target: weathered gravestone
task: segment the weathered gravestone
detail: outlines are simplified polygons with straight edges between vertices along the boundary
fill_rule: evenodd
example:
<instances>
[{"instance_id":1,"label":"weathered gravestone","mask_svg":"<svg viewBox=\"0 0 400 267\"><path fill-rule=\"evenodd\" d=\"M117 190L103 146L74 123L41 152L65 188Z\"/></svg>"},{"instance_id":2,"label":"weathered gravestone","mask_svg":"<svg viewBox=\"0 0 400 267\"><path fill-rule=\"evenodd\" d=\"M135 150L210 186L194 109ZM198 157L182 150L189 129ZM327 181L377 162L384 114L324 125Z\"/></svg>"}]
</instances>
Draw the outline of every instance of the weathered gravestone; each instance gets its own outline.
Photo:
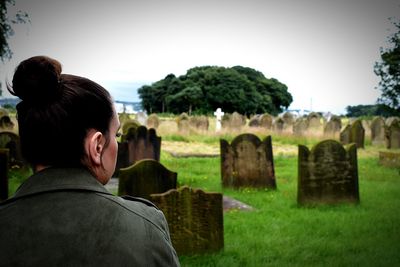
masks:
<instances>
[{"instance_id":1,"label":"weathered gravestone","mask_svg":"<svg viewBox=\"0 0 400 267\"><path fill-rule=\"evenodd\" d=\"M0 131L12 131L14 127L14 124L11 119L8 115L4 115L0 117Z\"/></svg>"},{"instance_id":2,"label":"weathered gravestone","mask_svg":"<svg viewBox=\"0 0 400 267\"><path fill-rule=\"evenodd\" d=\"M272 145L271 136L267 136L262 142L256 135L247 133L237 136L230 145L226 140L220 139L221 163L221 173L223 186L228 187L264 187L272 189L276 189L276 185L273 158Z\"/></svg>"},{"instance_id":3,"label":"weathered gravestone","mask_svg":"<svg viewBox=\"0 0 400 267\"><path fill-rule=\"evenodd\" d=\"M324 133L325 137L338 137L338 134L339 136L342 125L340 116L332 115L329 120L324 127Z\"/></svg>"},{"instance_id":4,"label":"weathered gravestone","mask_svg":"<svg viewBox=\"0 0 400 267\"><path fill-rule=\"evenodd\" d=\"M119 174L118 195L127 195L144 198L150 200L150 194L159 193L163 193L171 189L177 188L177 173L169 170L157 161L149 159L145 159L137 162L133 165L126 168L120 169Z\"/></svg>"},{"instance_id":5,"label":"weathered gravestone","mask_svg":"<svg viewBox=\"0 0 400 267\"><path fill-rule=\"evenodd\" d=\"M121 122L122 128L121 126L122 132L122 140L125 136L131 128L133 128L135 129L139 127L140 125L140 124L137 120L131 119L127 120L125 120L123 124Z\"/></svg>"},{"instance_id":6,"label":"weathered gravestone","mask_svg":"<svg viewBox=\"0 0 400 267\"><path fill-rule=\"evenodd\" d=\"M371 141L372 145L383 145L385 142L385 122L383 118L381 117L376 117L372 120L371 124L370 129L371 127Z\"/></svg>"},{"instance_id":7,"label":"weathered gravestone","mask_svg":"<svg viewBox=\"0 0 400 267\"><path fill-rule=\"evenodd\" d=\"M326 140L315 145L311 151L305 146L299 144L298 167L298 203L303 205L314 204L331 204L344 202L359 203L358 173L357 160L357 149L355 144L351 144L346 150L337 140Z\"/></svg>"},{"instance_id":8,"label":"weathered gravestone","mask_svg":"<svg viewBox=\"0 0 400 267\"><path fill-rule=\"evenodd\" d=\"M285 128L285 121L280 117L279 117L275 119L273 125L274 130L279 133L283 131Z\"/></svg>"},{"instance_id":9,"label":"weathered gravestone","mask_svg":"<svg viewBox=\"0 0 400 267\"><path fill-rule=\"evenodd\" d=\"M130 120L131 120L130 115L128 113L124 112L122 113L120 113L119 116L119 120L121 125L124 125L124 123Z\"/></svg>"},{"instance_id":10,"label":"weathered gravestone","mask_svg":"<svg viewBox=\"0 0 400 267\"><path fill-rule=\"evenodd\" d=\"M177 125L179 132L184 133L189 133L190 126L189 123L189 115L188 117L187 113L181 113L176 120L177 124Z\"/></svg>"},{"instance_id":11,"label":"weathered gravestone","mask_svg":"<svg viewBox=\"0 0 400 267\"><path fill-rule=\"evenodd\" d=\"M172 243L178 255L185 255L207 253L220 251L224 246L223 209L223 198L221 193L207 193L198 189L193 189L185 186L175 190L170 190L162 194L152 194L150 197L152 202L156 204L164 213L169 226Z\"/></svg>"},{"instance_id":12,"label":"weathered gravestone","mask_svg":"<svg viewBox=\"0 0 400 267\"><path fill-rule=\"evenodd\" d=\"M389 149L399 149L400 147L400 121L396 120L394 120L387 128L385 132L386 136L386 147Z\"/></svg>"},{"instance_id":13,"label":"weathered gravestone","mask_svg":"<svg viewBox=\"0 0 400 267\"><path fill-rule=\"evenodd\" d=\"M7 149L0 149L0 201L8 198L8 173L9 163L8 165L9 150Z\"/></svg>"},{"instance_id":14,"label":"weathered gravestone","mask_svg":"<svg viewBox=\"0 0 400 267\"><path fill-rule=\"evenodd\" d=\"M9 166L12 167L16 166L21 168L21 167L25 167L26 163L22 156L21 151L20 144L20 140L18 135L12 132L4 131L5 132L0 132L0 148L9 149Z\"/></svg>"},{"instance_id":15,"label":"weathered gravestone","mask_svg":"<svg viewBox=\"0 0 400 267\"><path fill-rule=\"evenodd\" d=\"M319 113L315 112L310 112L307 117L308 123L308 127L311 129L317 129L321 127L322 126L321 121L321 115Z\"/></svg>"},{"instance_id":16,"label":"weathered gravestone","mask_svg":"<svg viewBox=\"0 0 400 267\"><path fill-rule=\"evenodd\" d=\"M340 135L340 140L342 144L346 144L355 143L358 149L359 148L364 148L365 131L362 125L361 120L356 120L351 124L347 125Z\"/></svg>"},{"instance_id":17,"label":"weathered gravestone","mask_svg":"<svg viewBox=\"0 0 400 267\"><path fill-rule=\"evenodd\" d=\"M115 176L118 176L119 169L127 167L142 159L152 159L158 161L160 160L161 144L161 137L157 136L155 128L148 129L144 126L138 126L137 128L133 127L128 129L126 133L122 137L121 142L118 143L118 152Z\"/></svg>"},{"instance_id":18,"label":"weathered gravestone","mask_svg":"<svg viewBox=\"0 0 400 267\"><path fill-rule=\"evenodd\" d=\"M157 129L160 124L160 120L156 114L154 113L153 113L149 115L147 119L147 126L148 128L152 128Z\"/></svg>"},{"instance_id":19,"label":"weathered gravestone","mask_svg":"<svg viewBox=\"0 0 400 267\"><path fill-rule=\"evenodd\" d=\"M245 116L242 115L237 112L235 112L231 114L224 113L226 114L222 117L222 127L226 129L234 131L239 132L246 123L246 119Z\"/></svg>"},{"instance_id":20,"label":"weathered gravestone","mask_svg":"<svg viewBox=\"0 0 400 267\"><path fill-rule=\"evenodd\" d=\"M189 118L189 123L190 127L198 131L207 132L209 127L209 121L207 117L203 115L204 116L194 116Z\"/></svg>"},{"instance_id":21,"label":"weathered gravestone","mask_svg":"<svg viewBox=\"0 0 400 267\"><path fill-rule=\"evenodd\" d=\"M214 112L214 116L216 116L216 131L220 131L221 130L222 122L222 117L224 116L224 112L220 109L222 108L216 108L218 109Z\"/></svg>"},{"instance_id":22,"label":"weathered gravestone","mask_svg":"<svg viewBox=\"0 0 400 267\"><path fill-rule=\"evenodd\" d=\"M259 119L260 123L260 127L264 128L271 131L273 123L273 118L270 114L266 113L264 113L264 115L263 113Z\"/></svg>"},{"instance_id":23,"label":"weathered gravestone","mask_svg":"<svg viewBox=\"0 0 400 267\"><path fill-rule=\"evenodd\" d=\"M250 118L248 126L249 124L249 127L260 127L260 119L261 115L257 114L259 115L255 115Z\"/></svg>"},{"instance_id":24,"label":"weathered gravestone","mask_svg":"<svg viewBox=\"0 0 400 267\"><path fill-rule=\"evenodd\" d=\"M305 135L308 129L308 121L304 118L299 118L294 122L293 127L293 134L297 136L301 136Z\"/></svg>"}]
</instances>

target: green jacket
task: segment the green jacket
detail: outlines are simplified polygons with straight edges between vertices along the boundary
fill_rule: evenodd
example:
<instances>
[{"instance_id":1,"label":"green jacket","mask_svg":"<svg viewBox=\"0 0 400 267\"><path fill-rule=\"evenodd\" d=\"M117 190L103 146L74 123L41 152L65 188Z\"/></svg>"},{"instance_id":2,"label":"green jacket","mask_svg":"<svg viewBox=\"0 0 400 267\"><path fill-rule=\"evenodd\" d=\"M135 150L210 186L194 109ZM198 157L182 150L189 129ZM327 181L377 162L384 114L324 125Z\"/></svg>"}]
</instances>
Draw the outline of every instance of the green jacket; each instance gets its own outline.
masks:
<instances>
[{"instance_id":1,"label":"green jacket","mask_svg":"<svg viewBox=\"0 0 400 267\"><path fill-rule=\"evenodd\" d=\"M163 213L147 200L136 198L125 199L113 195L104 188L87 170L75 168L65 169L49 168L35 174L22 184L14 196L0 204L0 266L179 266L179 260L171 242L167 223Z\"/></svg>"}]
</instances>

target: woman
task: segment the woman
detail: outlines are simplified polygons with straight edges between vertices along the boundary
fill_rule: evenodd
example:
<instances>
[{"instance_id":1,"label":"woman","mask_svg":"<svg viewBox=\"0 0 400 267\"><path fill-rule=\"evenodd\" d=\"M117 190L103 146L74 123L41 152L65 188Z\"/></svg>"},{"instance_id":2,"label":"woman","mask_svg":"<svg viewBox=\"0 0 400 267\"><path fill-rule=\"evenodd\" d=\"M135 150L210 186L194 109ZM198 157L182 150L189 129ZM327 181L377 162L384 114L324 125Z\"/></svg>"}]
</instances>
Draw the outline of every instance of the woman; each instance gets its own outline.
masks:
<instances>
[{"instance_id":1,"label":"woman","mask_svg":"<svg viewBox=\"0 0 400 267\"><path fill-rule=\"evenodd\" d=\"M36 56L21 62L16 69L9 92L23 100L17 105L17 112L22 154L32 166L34 174L23 183L14 196L0 205L0 266L179 266L179 262L175 251L171 244L167 222L162 212L151 203L143 199L133 198L126 199L114 196L104 188L114 171L116 162L119 121L109 93L101 86L86 78L61 73L61 64L56 60L43 56Z\"/></svg>"}]
</instances>

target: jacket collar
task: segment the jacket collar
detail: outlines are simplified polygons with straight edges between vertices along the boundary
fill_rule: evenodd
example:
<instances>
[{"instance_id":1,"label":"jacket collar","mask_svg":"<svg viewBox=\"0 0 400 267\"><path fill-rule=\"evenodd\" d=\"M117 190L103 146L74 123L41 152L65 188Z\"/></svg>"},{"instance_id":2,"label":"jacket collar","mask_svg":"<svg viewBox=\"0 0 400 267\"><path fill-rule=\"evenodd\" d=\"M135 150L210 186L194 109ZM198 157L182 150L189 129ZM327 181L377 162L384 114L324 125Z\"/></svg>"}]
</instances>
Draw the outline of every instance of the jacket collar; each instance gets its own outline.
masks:
<instances>
[{"instance_id":1,"label":"jacket collar","mask_svg":"<svg viewBox=\"0 0 400 267\"><path fill-rule=\"evenodd\" d=\"M97 181L93 175L86 169L82 168L48 168L36 173L27 179L18 189L13 198L18 198L30 195L53 191L74 190L79 190L90 191L112 195L101 183Z\"/></svg>"}]
</instances>

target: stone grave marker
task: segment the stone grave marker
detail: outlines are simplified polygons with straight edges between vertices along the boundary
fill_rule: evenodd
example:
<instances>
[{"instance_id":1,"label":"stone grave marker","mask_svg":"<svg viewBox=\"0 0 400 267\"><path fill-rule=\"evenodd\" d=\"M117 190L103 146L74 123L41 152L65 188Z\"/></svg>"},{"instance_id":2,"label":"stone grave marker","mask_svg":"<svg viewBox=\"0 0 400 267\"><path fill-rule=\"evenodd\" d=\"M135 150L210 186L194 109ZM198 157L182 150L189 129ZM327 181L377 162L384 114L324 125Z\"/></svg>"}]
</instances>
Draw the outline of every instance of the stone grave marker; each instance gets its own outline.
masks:
<instances>
[{"instance_id":1,"label":"stone grave marker","mask_svg":"<svg viewBox=\"0 0 400 267\"><path fill-rule=\"evenodd\" d=\"M398 120L394 120L387 128L385 132L386 136L386 147L389 149L399 149L400 147L400 121Z\"/></svg>"},{"instance_id":2,"label":"stone grave marker","mask_svg":"<svg viewBox=\"0 0 400 267\"><path fill-rule=\"evenodd\" d=\"M379 154L379 164L383 166L390 167L395 167L400 168L400 152L384 151L380 151Z\"/></svg>"},{"instance_id":3,"label":"stone grave marker","mask_svg":"<svg viewBox=\"0 0 400 267\"><path fill-rule=\"evenodd\" d=\"M208 253L220 251L224 246L223 209L223 198L221 193L211 193L205 192L199 189L193 189L186 186L177 189L173 189L161 194L153 194L150 196L153 203L163 211L167 220L169 226L172 243L178 255L186 255Z\"/></svg>"},{"instance_id":4,"label":"stone grave marker","mask_svg":"<svg viewBox=\"0 0 400 267\"><path fill-rule=\"evenodd\" d=\"M246 123L246 119L245 116L242 115L237 112L235 112L231 114L225 114L222 119L222 127L229 130L237 132L239 132Z\"/></svg>"},{"instance_id":5,"label":"stone grave marker","mask_svg":"<svg viewBox=\"0 0 400 267\"><path fill-rule=\"evenodd\" d=\"M358 173L357 160L357 149L355 144L351 144L346 150L337 140L325 140L314 146L311 151L305 146L299 144L298 164L299 168L298 173L298 203L302 205L327 204L331 204L344 202L359 203Z\"/></svg>"},{"instance_id":6,"label":"stone grave marker","mask_svg":"<svg viewBox=\"0 0 400 267\"><path fill-rule=\"evenodd\" d=\"M119 169L127 167L142 159L152 159L158 161L160 160L161 146L161 137L157 136L156 130L154 128L148 129L144 126L141 125L136 128L134 127L128 129L126 133L118 144L118 153L116 166L116 170L113 176L115 177L119 175Z\"/></svg>"},{"instance_id":7,"label":"stone grave marker","mask_svg":"<svg viewBox=\"0 0 400 267\"><path fill-rule=\"evenodd\" d=\"M355 143L358 149L359 148L364 148L365 131L362 125L361 120L356 120L351 124L347 125L340 135L340 140L342 144L346 144Z\"/></svg>"},{"instance_id":8,"label":"stone grave marker","mask_svg":"<svg viewBox=\"0 0 400 267\"><path fill-rule=\"evenodd\" d=\"M288 128L289 128L294 124L295 120L295 116L291 113L289 112L285 112L282 116L282 118L284 121L285 126Z\"/></svg>"},{"instance_id":9,"label":"stone grave marker","mask_svg":"<svg viewBox=\"0 0 400 267\"><path fill-rule=\"evenodd\" d=\"M0 201L2 200L6 200L8 197L8 173L9 165L8 161L9 155L9 149L0 149Z\"/></svg>"},{"instance_id":10,"label":"stone grave marker","mask_svg":"<svg viewBox=\"0 0 400 267\"><path fill-rule=\"evenodd\" d=\"M260 127L264 128L268 130L271 130L272 128L273 122L273 118L270 114L266 113L265 113L263 114L262 114L259 120L260 122Z\"/></svg>"},{"instance_id":11,"label":"stone grave marker","mask_svg":"<svg viewBox=\"0 0 400 267\"><path fill-rule=\"evenodd\" d=\"M283 131L285 127L285 121L280 117L279 117L274 120L274 130L279 133Z\"/></svg>"},{"instance_id":12,"label":"stone grave marker","mask_svg":"<svg viewBox=\"0 0 400 267\"><path fill-rule=\"evenodd\" d=\"M130 120L131 120L130 115L128 113L124 112L122 113L120 113L119 116L119 120L121 125L124 125L124 123Z\"/></svg>"},{"instance_id":13,"label":"stone grave marker","mask_svg":"<svg viewBox=\"0 0 400 267\"><path fill-rule=\"evenodd\" d=\"M137 120L131 119L124 121L123 125L121 122L122 135L122 139L124 139L126 134L127 134L129 129L134 128L136 129L137 128L141 125L140 124Z\"/></svg>"},{"instance_id":14,"label":"stone grave marker","mask_svg":"<svg viewBox=\"0 0 400 267\"><path fill-rule=\"evenodd\" d=\"M371 141L372 145L381 145L385 144L385 122L383 118L381 117L376 117L372 120L371 124L370 129L371 127Z\"/></svg>"},{"instance_id":15,"label":"stone grave marker","mask_svg":"<svg viewBox=\"0 0 400 267\"><path fill-rule=\"evenodd\" d=\"M154 113L153 113L149 115L147 119L147 128L152 128L156 129L158 128L160 124L160 120L156 114Z\"/></svg>"},{"instance_id":16,"label":"stone grave marker","mask_svg":"<svg viewBox=\"0 0 400 267\"><path fill-rule=\"evenodd\" d=\"M340 132L342 125L340 116L332 115L324 127L324 133L325 137L329 137L333 138L338 136L340 133Z\"/></svg>"},{"instance_id":17,"label":"stone grave marker","mask_svg":"<svg viewBox=\"0 0 400 267\"><path fill-rule=\"evenodd\" d=\"M120 169L119 174L118 195L127 195L144 198L150 200L150 194L163 193L171 189L177 188L177 173L169 170L159 162L151 159L143 159L128 167Z\"/></svg>"},{"instance_id":18,"label":"stone grave marker","mask_svg":"<svg viewBox=\"0 0 400 267\"><path fill-rule=\"evenodd\" d=\"M176 120L177 124L177 125L179 132L184 133L189 133L190 128L189 119L189 115L188 117L187 113L181 113Z\"/></svg>"},{"instance_id":19,"label":"stone grave marker","mask_svg":"<svg viewBox=\"0 0 400 267\"><path fill-rule=\"evenodd\" d=\"M322 126L321 121L321 116L320 114L315 112L310 112L307 117L308 123L309 130L310 129L320 128Z\"/></svg>"},{"instance_id":20,"label":"stone grave marker","mask_svg":"<svg viewBox=\"0 0 400 267\"><path fill-rule=\"evenodd\" d=\"M203 115L201 116L194 116L189 118L189 124L192 129L203 132L207 132L209 127L209 122L207 117Z\"/></svg>"},{"instance_id":21,"label":"stone grave marker","mask_svg":"<svg viewBox=\"0 0 400 267\"><path fill-rule=\"evenodd\" d=\"M248 126L249 124L249 127L260 127L260 121L261 115L257 114L258 115L254 115L250 118Z\"/></svg>"},{"instance_id":22,"label":"stone grave marker","mask_svg":"<svg viewBox=\"0 0 400 267\"><path fill-rule=\"evenodd\" d=\"M222 124L221 123L223 115L224 117L224 112L222 112L221 108L216 108L218 109L214 112L214 116L216 116L216 131L220 131L221 129Z\"/></svg>"},{"instance_id":23,"label":"stone grave marker","mask_svg":"<svg viewBox=\"0 0 400 267\"><path fill-rule=\"evenodd\" d=\"M14 128L14 124L11 119L8 115L4 115L0 117L0 131L12 131Z\"/></svg>"},{"instance_id":24,"label":"stone grave marker","mask_svg":"<svg viewBox=\"0 0 400 267\"><path fill-rule=\"evenodd\" d=\"M272 145L271 136L267 136L262 142L256 135L245 133L247 134L242 134L233 139L232 143L230 145L225 139L220 139L221 163L221 169L222 183L224 187L232 187L236 188L241 187L261 187L273 189L276 189L276 185L273 158Z\"/></svg>"},{"instance_id":25,"label":"stone grave marker","mask_svg":"<svg viewBox=\"0 0 400 267\"><path fill-rule=\"evenodd\" d=\"M299 118L294 122L293 127L293 134L297 136L302 136L306 134L308 129L308 121L306 119L302 118Z\"/></svg>"},{"instance_id":26,"label":"stone grave marker","mask_svg":"<svg viewBox=\"0 0 400 267\"><path fill-rule=\"evenodd\" d=\"M9 158L8 162L10 167L18 166L19 168L26 166L26 163L22 156L21 152L20 143L20 139L18 135L12 132L4 131L0 133L0 150L1 148L5 149L9 149Z\"/></svg>"}]
</instances>

